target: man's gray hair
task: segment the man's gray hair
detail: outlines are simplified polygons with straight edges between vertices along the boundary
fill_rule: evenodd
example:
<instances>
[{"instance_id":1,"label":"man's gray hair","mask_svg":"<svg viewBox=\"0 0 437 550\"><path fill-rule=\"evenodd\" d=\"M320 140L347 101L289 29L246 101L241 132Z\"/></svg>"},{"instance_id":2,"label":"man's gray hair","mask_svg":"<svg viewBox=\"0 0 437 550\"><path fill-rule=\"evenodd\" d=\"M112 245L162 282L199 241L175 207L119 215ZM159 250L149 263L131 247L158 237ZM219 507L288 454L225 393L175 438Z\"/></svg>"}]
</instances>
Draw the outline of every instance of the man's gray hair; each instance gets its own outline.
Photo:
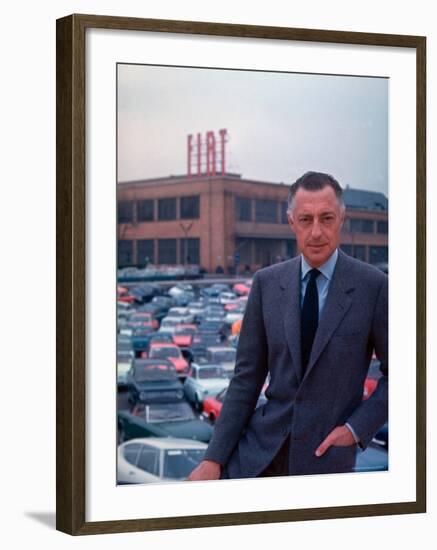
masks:
<instances>
[{"instance_id":1,"label":"man's gray hair","mask_svg":"<svg viewBox=\"0 0 437 550\"><path fill-rule=\"evenodd\" d=\"M343 189L335 178L329 174L320 172L309 171L296 180L291 186L289 192L287 213L291 215L292 214L294 198L299 189L304 189L308 191L318 191L323 189L328 186L332 188L336 196L342 211L346 210L343 198Z\"/></svg>"}]
</instances>

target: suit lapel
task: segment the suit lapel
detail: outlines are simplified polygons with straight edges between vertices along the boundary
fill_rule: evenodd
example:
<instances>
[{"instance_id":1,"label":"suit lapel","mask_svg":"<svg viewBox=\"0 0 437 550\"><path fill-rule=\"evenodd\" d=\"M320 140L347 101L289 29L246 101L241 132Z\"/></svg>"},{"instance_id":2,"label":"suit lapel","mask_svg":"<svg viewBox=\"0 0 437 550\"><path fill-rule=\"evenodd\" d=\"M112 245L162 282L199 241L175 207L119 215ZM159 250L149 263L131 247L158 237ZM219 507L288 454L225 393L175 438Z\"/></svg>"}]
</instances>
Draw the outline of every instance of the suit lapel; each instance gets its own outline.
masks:
<instances>
[{"instance_id":1,"label":"suit lapel","mask_svg":"<svg viewBox=\"0 0 437 550\"><path fill-rule=\"evenodd\" d=\"M280 297L280 307L281 307L286 339L299 382L302 378L301 353L301 319L300 296L300 276L301 260L299 256L287 262L287 269L285 269L280 282L280 286L282 290Z\"/></svg>"},{"instance_id":2,"label":"suit lapel","mask_svg":"<svg viewBox=\"0 0 437 550\"><path fill-rule=\"evenodd\" d=\"M326 301L315 337L309 361L304 378L306 378L331 338L334 332L350 307L352 302L352 293L354 289L354 285L348 276L349 262L347 256L339 250L339 254L333 276L330 285Z\"/></svg>"}]
</instances>

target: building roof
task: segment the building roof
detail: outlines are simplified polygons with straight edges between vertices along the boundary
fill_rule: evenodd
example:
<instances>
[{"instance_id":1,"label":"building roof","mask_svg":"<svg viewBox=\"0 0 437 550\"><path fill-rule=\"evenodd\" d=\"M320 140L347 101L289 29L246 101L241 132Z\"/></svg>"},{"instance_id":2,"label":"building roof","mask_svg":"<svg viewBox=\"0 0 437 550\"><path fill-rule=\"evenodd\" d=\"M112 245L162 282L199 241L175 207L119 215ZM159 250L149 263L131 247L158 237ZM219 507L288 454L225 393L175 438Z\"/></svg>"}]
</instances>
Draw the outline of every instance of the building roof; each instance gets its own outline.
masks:
<instances>
[{"instance_id":1,"label":"building roof","mask_svg":"<svg viewBox=\"0 0 437 550\"><path fill-rule=\"evenodd\" d=\"M117 182L121 189L125 188L140 187L153 187L159 185L167 184L183 185L187 182L203 182L211 180L237 180L240 182L250 184L259 184L282 188L286 186L283 182L278 183L242 178L241 174L227 173L223 175L209 176L204 175L200 176L195 175L191 176L185 175L172 175L167 177L163 177L131 181ZM379 192L351 188L347 185L343 192L343 198L347 209L351 209L388 212L388 199L383 193Z\"/></svg>"},{"instance_id":2,"label":"building roof","mask_svg":"<svg viewBox=\"0 0 437 550\"><path fill-rule=\"evenodd\" d=\"M379 192L356 189L346 187L343 192L343 197L346 207L350 209L368 210L375 211L388 211L388 200L386 196Z\"/></svg>"}]
</instances>

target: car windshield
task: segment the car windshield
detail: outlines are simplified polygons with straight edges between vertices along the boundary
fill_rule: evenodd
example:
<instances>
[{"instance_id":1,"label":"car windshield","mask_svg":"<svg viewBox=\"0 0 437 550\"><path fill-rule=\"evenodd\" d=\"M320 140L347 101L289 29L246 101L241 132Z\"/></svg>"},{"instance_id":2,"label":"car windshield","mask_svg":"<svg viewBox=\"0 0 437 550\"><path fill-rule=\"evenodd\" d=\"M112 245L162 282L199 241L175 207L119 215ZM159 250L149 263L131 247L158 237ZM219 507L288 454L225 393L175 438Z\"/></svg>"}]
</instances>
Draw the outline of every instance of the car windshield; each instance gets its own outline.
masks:
<instances>
[{"instance_id":1,"label":"car windshield","mask_svg":"<svg viewBox=\"0 0 437 550\"><path fill-rule=\"evenodd\" d=\"M204 456L206 450L200 449L177 449L173 450L165 450L163 477L171 479L181 479L186 478L199 463L200 463Z\"/></svg>"},{"instance_id":2,"label":"car windshield","mask_svg":"<svg viewBox=\"0 0 437 550\"><path fill-rule=\"evenodd\" d=\"M167 342L171 343L173 340L171 335L167 333L157 333L156 335L152 335L150 338L150 342Z\"/></svg>"},{"instance_id":3,"label":"car windshield","mask_svg":"<svg viewBox=\"0 0 437 550\"><path fill-rule=\"evenodd\" d=\"M176 329L175 334L178 335L193 335L196 331L197 330L193 327L194 328L186 328Z\"/></svg>"},{"instance_id":4,"label":"car windshield","mask_svg":"<svg viewBox=\"0 0 437 550\"><path fill-rule=\"evenodd\" d=\"M159 348L152 348L150 352L150 357L157 358L166 358L168 357L179 358L181 353L179 349L180 348L170 347L163 347Z\"/></svg>"},{"instance_id":5,"label":"car windshield","mask_svg":"<svg viewBox=\"0 0 437 550\"><path fill-rule=\"evenodd\" d=\"M150 322L151 320L151 315L149 314L140 314L142 315L137 314L137 315L131 317L130 320L132 322L137 322L135 323L142 322Z\"/></svg>"},{"instance_id":6,"label":"car windshield","mask_svg":"<svg viewBox=\"0 0 437 550\"><path fill-rule=\"evenodd\" d=\"M196 418L188 403L184 402L180 403L156 404L144 405L146 406L137 412L137 416L144 418L147 422L154 423L170 421L186 421L193 420Z\"/></svg>"},{"instance_id":7,"label":"car windshield","mask_svg":"<svg viewBox=\"0 0 437 550\"><path fill-rule=\"evenodd\" d=\"M212 352L211 354L214 359L214 361L221 362L226 362L235 361L236 351L237 350L232 349L228 349L230 350L216 351Z\"/></svg>"},{"instance_id":8,"label":"car windshield","mask_svg":"<svg viewBox=\"0 0 437 550\"><path fill-rule=\"evenodd\" d=\"M217 366L218 367L204 367L199 369L198 372L198 378L200 379L223 378L227 378L227 375L221 367Z\"/></svg>"},{"instance_id":9,"label":"car windshield","mask_svg":"<svg viewBox=\"0 0 437 550\"><path fill-rule=\"evenodd\" d=\"M177 374L174 369L175 368L168 365L162 364L164 365L143 365L135 366L134 373L134 379L138 382L148 381L153 380L172 380L177 378Z\"/></svg>"},{"instance_id":10,"label":"car windshield","mask_svg":"<svg viewBox=\"0 0 437 550\"><path fill-rule=\"evenodd\" d=\"M176 319L163 319L161 323L161 326L168 326L172 327L177 325L180 324L180 321Z\"/></svg>"}]
</instances>

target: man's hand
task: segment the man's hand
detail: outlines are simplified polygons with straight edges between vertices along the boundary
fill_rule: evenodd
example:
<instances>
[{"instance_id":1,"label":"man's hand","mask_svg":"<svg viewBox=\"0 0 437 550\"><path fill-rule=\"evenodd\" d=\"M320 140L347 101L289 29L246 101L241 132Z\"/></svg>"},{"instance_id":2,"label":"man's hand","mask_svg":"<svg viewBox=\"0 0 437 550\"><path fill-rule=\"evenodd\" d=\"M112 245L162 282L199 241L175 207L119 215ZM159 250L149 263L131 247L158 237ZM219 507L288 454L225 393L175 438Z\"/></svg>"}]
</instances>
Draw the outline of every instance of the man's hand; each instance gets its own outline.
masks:
<instances>
[{"instance_id":1,"label":"man's hand","mask_svg":"<svg viewBox=\"0 0 437 550\"><path fill-rule=\"evenodd\" d=\"M352 445L356 443L351 431L347 426L343 425L344 426L339 426L334 429L330 433L319 446L315 451L315 455L318 457L322 456L331 446L348 446Z\"/></svg>"},{"instance_id":2,"label":"man's hand","mask_svg":"<svg viewBox=\"0 0 437 550\"><path fill-rule=\"evenodd\" d=\"M203 460L191 473L187 479L189 481L197 481L212 480L216 480L220 478L221 468L220 464L216 462L208 460Z\"/></svg>"}]
</instances>

